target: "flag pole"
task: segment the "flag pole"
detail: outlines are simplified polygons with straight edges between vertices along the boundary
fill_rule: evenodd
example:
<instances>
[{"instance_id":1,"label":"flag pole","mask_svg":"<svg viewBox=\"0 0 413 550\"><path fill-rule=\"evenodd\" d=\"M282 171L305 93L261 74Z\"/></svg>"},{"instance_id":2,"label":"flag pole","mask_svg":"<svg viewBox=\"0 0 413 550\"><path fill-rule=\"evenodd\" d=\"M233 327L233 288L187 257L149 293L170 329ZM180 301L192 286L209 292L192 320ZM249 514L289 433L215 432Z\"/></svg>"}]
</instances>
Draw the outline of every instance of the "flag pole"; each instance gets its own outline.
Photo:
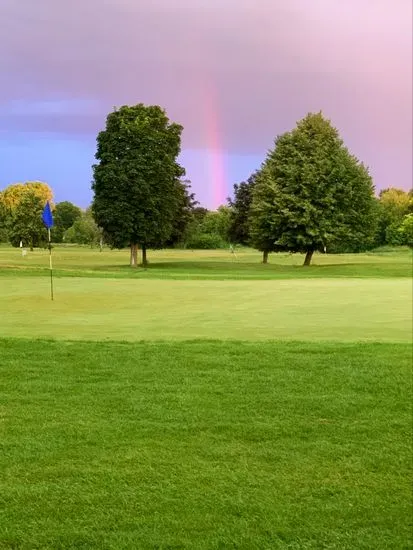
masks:
<instances>
[{"instance_id":1,"label":"flag pole","mask_svg":"<svg viewBox=\"0 0 413 550\"><path fill-rule=\"evenodd\" d=\"M48 229L48 233L49 251L49 257L50 277L51 298L52 302L54 300L53 287L53 276L52 257L51 237L51 232L49 227Z\"/></svg>"},{"instance_id":2,"label":"flag pole","mask_svg":"<svg viewBox=\"0 0 413 550\"><path fill-rule=\"evenodd\" d=\"M53 225L53 216L51 210L49 201L47 201L42 214L42 220L48 231L48 239L49 257L50 279L51 300L54 301L53 286L53 280L52 257L51 234L51 228Z\"/></svg>"}]
</instances>

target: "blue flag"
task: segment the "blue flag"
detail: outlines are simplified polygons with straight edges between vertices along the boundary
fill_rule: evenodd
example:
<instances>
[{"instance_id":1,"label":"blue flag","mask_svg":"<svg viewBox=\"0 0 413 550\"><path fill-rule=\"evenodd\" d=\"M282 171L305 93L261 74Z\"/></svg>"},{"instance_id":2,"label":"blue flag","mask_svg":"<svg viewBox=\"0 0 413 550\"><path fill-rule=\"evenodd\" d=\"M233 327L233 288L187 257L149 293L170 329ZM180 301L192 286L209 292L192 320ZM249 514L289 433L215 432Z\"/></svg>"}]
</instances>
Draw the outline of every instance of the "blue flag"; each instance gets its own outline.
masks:
<instances>
[{"instance_id":1,"label":"blue flag","mask_svg":"<svg viewBox=\"0 0 413 550\"><path fill-rule=\"evenodd\" d=\"M42 218L43 222L47 228L48 229L50 229L53 225L53 218L49 202L48 200L43 211Z\"/></svg>"}]
</instances>

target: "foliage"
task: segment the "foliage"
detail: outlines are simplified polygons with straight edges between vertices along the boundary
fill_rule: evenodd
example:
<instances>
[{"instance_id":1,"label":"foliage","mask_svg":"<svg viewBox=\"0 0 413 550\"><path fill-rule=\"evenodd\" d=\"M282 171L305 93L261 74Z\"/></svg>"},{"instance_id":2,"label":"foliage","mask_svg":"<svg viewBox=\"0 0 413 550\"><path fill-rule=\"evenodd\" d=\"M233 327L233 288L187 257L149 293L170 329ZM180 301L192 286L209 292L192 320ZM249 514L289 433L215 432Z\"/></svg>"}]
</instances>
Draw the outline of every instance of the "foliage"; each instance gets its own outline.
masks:
<instances>
[{"instance_id":1,"label":"foliage","mask_svg":"<svg viewBox=\"0 0 413 550\"><path fill-rule=\"evenodd\" d=\"M404 218L408 213L412 211L412 207L413 203L411 193L406 192L401 189L393 188L388 188L380 192L378 202L379 218L376 236L376 244L379 246L385 245L396 246L402 244L402 237L399 229Z\"/></svg>"},{"instance_id":2,"label":"foliage","mask_svg":"<svg viewBox=\"0 0 413 550\"><path fill-rule=\"evenodd\" d=\"M178 210L174 221L171 235L165 244L168 247L185 247L194 225L195 220L194 215L194 209L198 203L195 199L194 194L190 192L190 184L189 180L180 181L176 180L178 199Z\"/></svg>"},{"instance_id":3,"label":"foliage","mask_svg":"<svg viewBox=\"0 0 413 550\"><path fill-rule=\"evenodd\" d=\"M225 248L229 245L225 242L219 234L215 233L205 233L202 232L193 234L187 244L187 247L191 249L197 249L201 250L204 249L215 250Z\"/></svg>"},{"instance_id":4,"label":"foliage","mask_svg":"<svg viewBox=\"0 0 413 550\"><path fill-rule=\"evenodd\" d=\"M173 233L178 215L182 212L182 190L177 183L184 174L184 170L177 162L180 149L182 126L170 122L164 110L157 106L146 106L139 104L133 107L125 106L115 110L107 116L106 129L98 134L96 158L98 162L93 166L94 178L92 185L94 193L93 214L97 224L103 228L106 243L118 248L131 245L131 265L136 265L136 256L137 246L141 245L143 256L143 263L146 264L146 248L163 246Z\"/></svg>"},{"instance_id":5,"label":"foliage","mask_svg":"<svg viewBox=\"0 0 413 550\"><path fill-rule=\"evenodd\" d=\"M286 250L306 253L305 265L309 264L314 251L323 249L336 242L345 242L353 245L371 240L375 225L375 216L373 186L368 170L346 149L336 129L319 113L308 115L298 123L295 129L278 137L275 142L275 147L269 154L258 176L253 193L253 201L251 211L251 235L254 246L262 251Z\"/></svg>"},{"instance_id":6,"label":"foliage","mask_svg":"<svg viewBox=\"0 0 413 550\"><path fill-rule=\"evenodd\" d=\"M7 221L7 210L3 203L2 203L0 199L0 243L4 243L8 242Z\"/></svg>"},{"instance_id":7,"label":"foliage","mask_svg":"<svg viewBox=\"0 0 413 550\"><path fill-rule=\"evenodd\" d=\"M219 235L224 242L228 242L228 234L229 230L230 220L231 211L229 207L225 206L221 206L215 211L209 211L204 218L201 226L204 233L213 234Z\"/></svg>"},{"instance_id":8,"label":"foliage","mask_svg":"<svg viewBox=\"0 0 413 550\"><path fill-rule=\"evenodd\" d=\"M7 219L7 226L9 241L13 246L18 247L22 240L23 246L32 248L43 245L47 242L47 231L42 220L42 214L44 207L44 202L34 190L28 189L21 196L19 200L13 207Z\"/></svg>"},{"instance_id":9,"label":"foliage","mask_svg":"<svg viewBox=\"0 0 413 550\"><path fill-rule=\"evenodd\" d=\"M411 248L413 248L413 212L405 216L399 228L400 233L402 238L402 244L405 244Z\"/></svg>"},{"instance_id":10,"label":"foliage","mask_svg":"<svg viewBox=\"0 0 413 550\"><path fill-rule=\"evenodd\" d=\"M53 214L54 218L54 226L52 231L53 235L53 240L55 243L59 243L63 241L63 236L66 230L73 226L73 225L77 219L81 218L82 213L81 209L72 203L68 201L62 201L64 202L57 203Z\"/></svg>"},{"instance_id":11,"label":"foliage","mask_svg":"<svg viewBox=\"0 0 413 550\"><path fill-rule=\"evenodd\" d=\"M191 215L191 219L187 227L187 233L184 240L181 244L181 248L191 247L194 248L198 248L197 246L193 247L194 242L198 240L199 235L201 234L202 229L202 224L208 212L209 212L207 208L201 207L196 205L192 208Z\"/></svg>"},{"instance_id":12,"label":"foliage","mask_svg":"<svg viewBox=\"0 0 413 550\"><path fill-rule=\"evenodd\" d=\"M101 231L94 220L91 210L89 209L85 212L81 213L81 217L77 219L71 227L64 232L64 241L69 243L86 244L93 246L99 244L101 237Z\"/></svg>"},{"instance_id":13,"label":"foliage","mask_svg":"<svg viewBox=\"0 0 413 550\"><path fill-rule=\"evenodd\" d=\"M263 263L267 263L268 253L277 251L278 252L288 249L276 242L279 235L279 230L274 231L274 226L271 214L276 206L274 202L276 192L274 183L271 178L268 167L264 164L256 176L255 183L252 195L253 199L251 204L249 222L250 243L258 250L263 251Z\"/></svg>"},{"instance_id":14,"label":"foliage","mask_svg":"<svg viewBox=\"0 0 413 550\"><path fill-rule=\"evenodd\" d=\"M14 246L19 246L21 239L25 246L34 247L44 243L47 239L47 233L42 223L41 216L45 203L53 200L53 193L50 187L46 183L34 181L30 181L25 183L19 183L10 185L0 192L0 242L8 240Z\"/></svg>"},{"instance_id":15,"label":"foliage","mask_svg":"<svg viewBox=\"0 0 413 550\"><path fill-rule=\"evenodd\" d=\"M252 201L253 191L257 178L258 173L254 172L247 180L238 184L234 184L234 199L229 198L228 200L231 210L230 221L228 231L228 237L231 243L234 243L244 245L248 245L250 241L249 226L249 219Z\"/></svg>"},{"instance_id":16,"label":"foliage","mask_svg":"<svg viewBox=\"0 0 413 550\"><path fill-rule=\"evenodd\" d=\"M216 249L228 247L228 233L230 221L230 208L226 206L221 206L215 211L198 212L198 219L192 227L192 231L187 242L187 246L192 249Z\"/></svg>"},{"instance_id":17,"label":"foliage","mask_svg":"<svg viewBox=\"0 0 413 550\"><path fill-rule=\"evenodd\" d=\"M11 211L18 206L25 194L29 193L39 198L43 205L48 201L53 201L53 192L47 183L34 181L30 182L13 184L5 188L0 194L0 202L5 206L8 211Z\"/></svg>"},{"instance_id":18,"label":"foliage","mask_svg":"<svg viewBox=\"0 0 413 550\"><path fill-rule=\"evenodd\" d=\"M196 223L198 224L202 223L204 219L208 212L208 209L203 207L197 206L193 209L193 217Z\"/></svg>"}]
</instances>

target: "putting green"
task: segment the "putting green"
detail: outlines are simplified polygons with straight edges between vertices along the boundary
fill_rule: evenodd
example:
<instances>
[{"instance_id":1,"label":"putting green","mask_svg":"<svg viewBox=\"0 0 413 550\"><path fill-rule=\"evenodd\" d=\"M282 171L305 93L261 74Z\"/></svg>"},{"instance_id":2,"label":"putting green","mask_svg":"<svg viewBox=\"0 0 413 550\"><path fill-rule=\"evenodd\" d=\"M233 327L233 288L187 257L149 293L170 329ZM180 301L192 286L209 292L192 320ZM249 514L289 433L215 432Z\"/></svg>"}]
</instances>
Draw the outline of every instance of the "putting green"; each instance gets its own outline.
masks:
<instances>
[{"instance_id":1,"label":"putting green","mask_svg":"<svg viewBox=\"0 0 413 550\"><path fill-rule=\"evenodd\" d=\"M411 281L407 279L327 279L243 281L197 281L60 278L55 281L55 302L50 302L48 278L1 278L0 335L4 337L48 337L60 339L172 340L203 339L267 340L271 339L409 342L412 332L412 294Z\"/></svg>"}]
</instances>

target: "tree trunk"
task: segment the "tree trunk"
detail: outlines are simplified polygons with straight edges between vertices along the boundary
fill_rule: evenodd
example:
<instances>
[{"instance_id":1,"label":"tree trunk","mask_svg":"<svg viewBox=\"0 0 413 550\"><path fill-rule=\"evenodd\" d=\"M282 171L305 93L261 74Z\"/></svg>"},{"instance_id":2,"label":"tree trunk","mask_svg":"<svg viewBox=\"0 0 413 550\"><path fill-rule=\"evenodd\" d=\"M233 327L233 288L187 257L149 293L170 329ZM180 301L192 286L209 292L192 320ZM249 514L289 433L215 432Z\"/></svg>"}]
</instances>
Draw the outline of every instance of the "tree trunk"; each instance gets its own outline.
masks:
<instances>
[{"instance_id":1,"label":"tree trunk","mask_svg":"<svg viewBox=\"0 0 413 550\"><path fill-rule=\"evenodd\" d=\"M145 269L146 268L148 264L147 259L147 252L146 245L144 244L142 244L142 265Z\"/></svg>"},{"instance_id":2,"label":"tree trunk","mask_svg":"<svg viewBox=\"0 0 413 550\"><path fill-rule=\"evenodd\" d=\"M130 266L133 267L137 267L137 259L138 245L134 243L130 245Z\"/></svg>"},{"instance_id":3,"label":"tree trunk","mask_svg":"<svg viewBox=\"0 0 413 550\"><path fill-rule=\"evenodd\" d=\"M268 257L269 253L266 249L264 252L263 250L263 258L262 262L263 264L267 264L268 262Z\"/></svg>"},{"instance_id":4,"label":"tree trunk","mask_svg":"<svg viewBox=\"0 0 413 550\"><path fill-rule=\"evenodd\" d=\"M314 252L314 250L307 250L303 266L310 266L312 257Z\"/></svg>"}]
</instances>

